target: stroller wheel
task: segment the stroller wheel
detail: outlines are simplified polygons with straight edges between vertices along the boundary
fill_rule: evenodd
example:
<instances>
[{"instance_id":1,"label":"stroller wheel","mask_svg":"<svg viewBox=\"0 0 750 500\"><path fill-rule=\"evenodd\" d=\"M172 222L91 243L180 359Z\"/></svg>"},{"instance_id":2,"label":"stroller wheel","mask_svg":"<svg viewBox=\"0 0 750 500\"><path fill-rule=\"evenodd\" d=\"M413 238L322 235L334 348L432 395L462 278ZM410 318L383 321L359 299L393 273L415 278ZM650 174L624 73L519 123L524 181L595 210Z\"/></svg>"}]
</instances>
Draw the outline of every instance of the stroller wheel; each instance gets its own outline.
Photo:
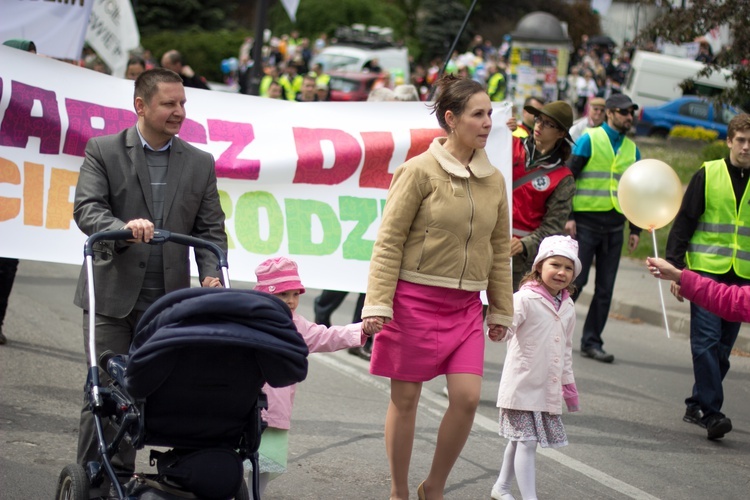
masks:
<instances>
[{"instance_id":1,"label":"stroller wheel","mask_svg":"<svg viewBox=\"0 0 750 500\"><path fill-rule=\"evenodd\" d=\"M55 497L58 500L88 500L90 484L88 477L83 467L77 464L70 464L65 467L60 474L57 487L57 491Z\"/></svg>"}]
</instances>

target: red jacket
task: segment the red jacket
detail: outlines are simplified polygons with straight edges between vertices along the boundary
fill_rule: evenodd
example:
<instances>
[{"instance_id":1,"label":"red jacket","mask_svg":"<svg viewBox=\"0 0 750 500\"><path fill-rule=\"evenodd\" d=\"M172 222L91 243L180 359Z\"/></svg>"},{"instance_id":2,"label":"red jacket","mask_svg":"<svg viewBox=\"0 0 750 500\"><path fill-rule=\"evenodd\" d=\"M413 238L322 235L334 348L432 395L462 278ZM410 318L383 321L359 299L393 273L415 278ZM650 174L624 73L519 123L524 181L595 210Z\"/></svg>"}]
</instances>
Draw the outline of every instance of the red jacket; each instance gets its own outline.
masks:
<instances>
[{"instance_id":1,"label":"red jacket","mask_svg":"<svg viewBox=\"0 0 750 500\"><path fill-rule=\"evenodd\" d=\"M512 216L513 236L524 237L538 228L546 212L546 205L548 197L553 193L562 179L573 174L566 166L556 167L561 164L559 160L549 164L545 158L541 158L527 171L528 155L524 141L513 138L513 176L514 188L512 193L513 199L513 212ZM546 169L551 171L519 186L515 187L517 181L527 175Z\"/></svg>"}]
</instances>

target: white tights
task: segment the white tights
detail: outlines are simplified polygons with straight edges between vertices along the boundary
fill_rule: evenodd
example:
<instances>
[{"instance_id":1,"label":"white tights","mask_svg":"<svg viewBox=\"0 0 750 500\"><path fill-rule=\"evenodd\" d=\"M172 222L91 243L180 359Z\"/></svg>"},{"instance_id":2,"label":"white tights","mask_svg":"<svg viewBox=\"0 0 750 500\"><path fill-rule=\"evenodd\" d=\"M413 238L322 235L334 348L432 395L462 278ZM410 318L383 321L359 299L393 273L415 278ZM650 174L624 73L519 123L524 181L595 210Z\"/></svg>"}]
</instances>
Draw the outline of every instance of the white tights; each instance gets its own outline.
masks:
<instances>
[{"instance_id":1,"label":"white tights","mask_svg":"<svg viewBox=\"0 0 750 500\"><path fill-rule=\"evenodd\" d=\"M495 486L502 494L502 500L513 500L511 493L511 485L514 477L516 478L523 500L537 500L535 481L535 459L537 440L530 440L528 441L509 441L505 451L501 470Z\"/></svg>"}]
</instances>

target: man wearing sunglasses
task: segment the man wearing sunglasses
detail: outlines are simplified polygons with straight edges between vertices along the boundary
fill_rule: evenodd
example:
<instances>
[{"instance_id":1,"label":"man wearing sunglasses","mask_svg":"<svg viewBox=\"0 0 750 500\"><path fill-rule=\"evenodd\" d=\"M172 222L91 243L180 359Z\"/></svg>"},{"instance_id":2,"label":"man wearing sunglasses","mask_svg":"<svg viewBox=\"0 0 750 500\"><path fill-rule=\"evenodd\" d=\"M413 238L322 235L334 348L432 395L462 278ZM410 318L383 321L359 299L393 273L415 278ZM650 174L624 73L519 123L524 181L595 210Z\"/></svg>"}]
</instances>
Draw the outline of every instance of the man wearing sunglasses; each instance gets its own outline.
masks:
<instances>
[{"instance_id":1,"label":"man wearing sunglasses","mask_svg":"<svg viewBox=\"0 0 750 500\"><path fill-rule=\"evenodd\" d=\"M583 328L581 344L581 355L605 363L614 362L614 355L605 352L601 335L606 324L609 312L624 239L623 231L626 219L621 210L617 196L619 180L626 169L641 158L637 145L625 135L633 125L635 112L639 107L625 94L615 94L606 100L605 106L606 120L601 126L587 131L577 141L568 166L576 180L576 194L573 199L573 211L566 225L567 232L579 242L579 256L583 269L574 283L577 289L574 300L580 296L580 292L587 283L592 262L596 261L595 289ZM637 248L641 229L631 223L627 250L632 251Z\"/></svg>"}]
</instances>

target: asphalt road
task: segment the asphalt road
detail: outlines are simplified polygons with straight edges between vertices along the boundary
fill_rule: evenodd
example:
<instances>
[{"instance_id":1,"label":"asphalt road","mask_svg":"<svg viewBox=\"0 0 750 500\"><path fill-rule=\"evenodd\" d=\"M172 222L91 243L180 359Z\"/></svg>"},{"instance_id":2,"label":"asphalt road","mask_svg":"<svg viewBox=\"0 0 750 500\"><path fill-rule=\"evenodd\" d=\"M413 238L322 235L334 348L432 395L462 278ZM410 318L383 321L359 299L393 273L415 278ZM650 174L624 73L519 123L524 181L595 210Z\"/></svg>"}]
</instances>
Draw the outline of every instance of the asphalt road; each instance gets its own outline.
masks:
<instances>
[{"instance_id":1,"label":"asphalt road","mask_svg":"<svg viewBox=\"0 0 750 500\"><path fill-rule=\"evenodd\" d=\"M557 450L540 450L537 460L537 486L540 499L746 499L750 490L750 358L734 357L725 384L725 413L733 419L734 429L722 442L707 441L704 429L682 422L683 400L690 389L692 377L688 340L678 336L668 340L662 328L611 318L605 333L606 348L618 357L612 366L581 358L574 347L574 366L583 411L563 416L571 445ZM71 303L78 267L22 261L4 330L10 342L0 348L0 500L52 498L59 470L74 460L80 403L85 373L81 329L81 312ZM389 476L383 441L383 422L388 399L388 381L368 374L366 362L345 352L311 355L309 378L299 387L290 437L289 471L270 484L264 499L386 499L389 491ZM446 498L486 499L498 472L505 444L497 435L495 399L505 351L503 344L488 344L481 405L469 441L449 480ZM428 473L439 421L447 401L442 395L443 380L437 379L424 385L411 471L413 489ZM355 297L353 293L333 319L341 324L350 319ZM312 319L311 303L318 291L310 289L303 297L300 312ZM578 336L586 306L579 305ZM139 469L145 468L145 453L139 454Z\"/></svg>"}]
</instances>

